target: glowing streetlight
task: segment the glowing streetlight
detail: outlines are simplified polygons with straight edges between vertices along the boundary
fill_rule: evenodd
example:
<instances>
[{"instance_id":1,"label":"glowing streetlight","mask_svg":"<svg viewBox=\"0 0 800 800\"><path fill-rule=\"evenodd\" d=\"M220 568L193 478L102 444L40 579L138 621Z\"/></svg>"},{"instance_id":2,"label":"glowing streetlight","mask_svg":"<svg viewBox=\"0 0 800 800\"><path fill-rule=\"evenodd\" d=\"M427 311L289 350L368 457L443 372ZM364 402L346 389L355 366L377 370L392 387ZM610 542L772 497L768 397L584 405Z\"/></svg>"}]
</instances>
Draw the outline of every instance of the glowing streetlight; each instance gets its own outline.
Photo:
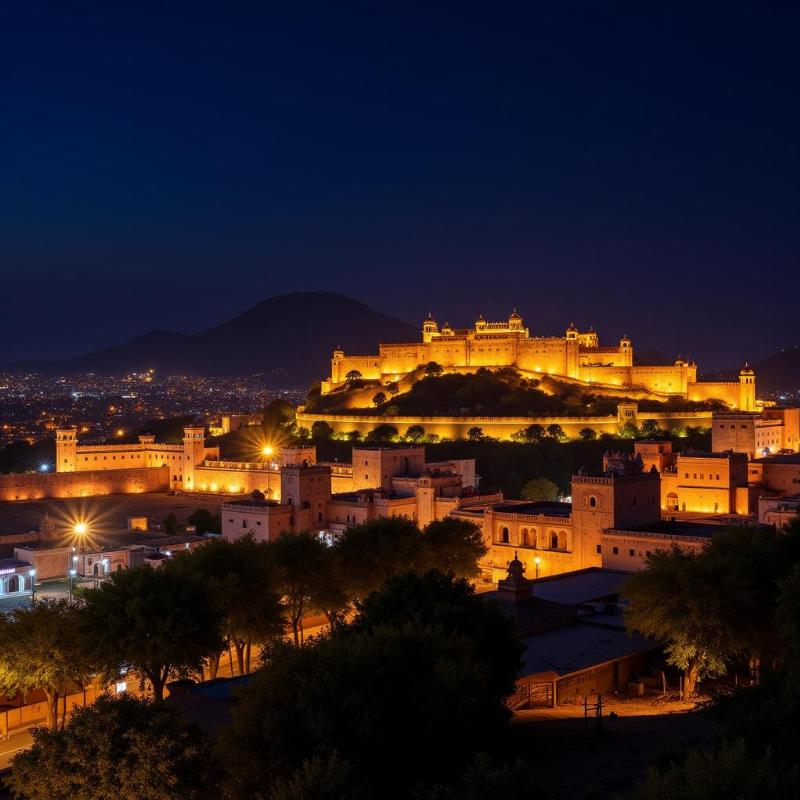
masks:
<instances>
[{"instance_id":1,"label":"glowing streetlight","mask_svg":"<svg viewBox=\"0 0 800 800\"><path fill-rule=\"evenodd\" d=\"M74 525L73 530L76 535L82 536L86 534L88 530L88 525L84 522L79 522Z\"/></svg>"},{"instance_id":2,"label":"glowing streetlight","mask_svg":"<svg viewBox=\"0 0 800 800\"><path fill-rule=\"evenodd\" d=\"M49 465L46 463L42 463L39 468L40 473L41 472L47 472L49 469Z\"/></svg>"},{"instance_id":3,"label":"glowing streetlight","mask_svg":"<svg viewBox=\"0 0 800 800\"><path fill-rule=\"evenodd\" d=\"M539 566L541 561L540 557L536 556L534 559L535 569L535 576L537 580L539 576Z\"/></svg>"},{"instance_id":4,"label":"glowing streetlight","mask_svg":"<svg viewBox=\"0 0 800 800\"><path fill-rule=\"evenodd\" d=\"M31 604L33 605L35 602L35 580L36 570L32 568L28 573L31 579Z\"/></svg>"},{"instance_id":5,"label":"glowing streetlight","mask_svg":"<svg viewBox=\"0 0 800 800\"><path fill-rule=\"evenodd\" d=\"M269 445L265 445L262 449L262 453L265 457L269 457L273 455L274 451L273 447Z\"/></svg>"}]
</instances>

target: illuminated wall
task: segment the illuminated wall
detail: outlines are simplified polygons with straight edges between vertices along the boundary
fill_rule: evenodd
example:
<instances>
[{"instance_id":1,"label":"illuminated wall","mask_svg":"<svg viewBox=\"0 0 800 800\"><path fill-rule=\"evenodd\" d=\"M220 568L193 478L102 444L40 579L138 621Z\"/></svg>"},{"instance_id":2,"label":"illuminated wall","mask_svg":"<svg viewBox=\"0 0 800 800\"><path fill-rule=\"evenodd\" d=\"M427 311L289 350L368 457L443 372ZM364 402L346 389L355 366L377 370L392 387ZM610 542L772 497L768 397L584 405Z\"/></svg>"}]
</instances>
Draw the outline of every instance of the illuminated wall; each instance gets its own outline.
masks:
<instances>
[{"instance_id":1,"label":"illuminated wall","mask_svg":"<svg viewBox=\"0 0 800 800\"><path fill-rule=\"evenodd\" d=\"M8 501L50 498L83 497L120 493L128 494L133 493L157 491L169 488L170 473L168 467L138 468L126 468L60 473L36 473L16 475L0 475L0 501Z\"/></svg>"}]
</instances>

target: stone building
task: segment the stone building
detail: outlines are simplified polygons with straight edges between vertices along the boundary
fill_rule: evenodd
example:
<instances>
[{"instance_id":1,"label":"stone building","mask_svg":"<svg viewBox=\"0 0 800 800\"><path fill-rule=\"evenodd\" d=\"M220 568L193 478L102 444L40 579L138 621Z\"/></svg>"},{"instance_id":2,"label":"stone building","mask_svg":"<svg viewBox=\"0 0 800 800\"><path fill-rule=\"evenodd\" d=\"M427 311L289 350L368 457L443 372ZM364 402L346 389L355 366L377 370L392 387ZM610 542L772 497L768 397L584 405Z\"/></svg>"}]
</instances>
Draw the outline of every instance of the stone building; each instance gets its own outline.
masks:
<instances>
[{"instance_id":1,"label":"stone building","mask_svg":"<svg viewBox=\"0 0 800 800\"><path fill-rule=\"evenodd\" d=\"M434 361L450 372L471 372L481 367L492 368L513 366L528 377L551 375L601 391L617 392L622 388L639 391L643 396L659 399L677 396L692 400L719 399L733 409L755 411L755 375L749 367L742 369L738 381L720 382L698 382L696 363L680 359L667 366L635 365L633 343L626 335L613 346L601 346L594 329L582 333L572 324L561 337L533 337L515 310L506 321L488 322L481 315L472 328L456 329L445 323L442 327L430 316L423 322L421 340L413 343L379 344L378 353L366 355L349 355L339 348L333 352L330 376L322 382L321 391L325 394L344 386L349 376L356 373L364 380L386 383L407 382L422 376L424 365Z\"/></svg>"}]
</instances>

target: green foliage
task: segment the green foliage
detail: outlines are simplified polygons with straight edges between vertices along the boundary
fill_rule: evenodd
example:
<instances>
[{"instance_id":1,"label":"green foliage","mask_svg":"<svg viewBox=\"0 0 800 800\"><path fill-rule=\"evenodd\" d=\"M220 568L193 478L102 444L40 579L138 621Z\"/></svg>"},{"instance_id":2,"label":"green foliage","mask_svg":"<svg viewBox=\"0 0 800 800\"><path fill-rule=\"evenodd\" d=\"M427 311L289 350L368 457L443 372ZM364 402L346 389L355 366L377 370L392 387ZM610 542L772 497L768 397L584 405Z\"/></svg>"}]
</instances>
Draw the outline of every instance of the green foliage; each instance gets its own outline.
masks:
<instances>
[{"instance_id":1,"label":"green foliage","mask_svg":"<svg viewBox=\"0 0 800 800\"><path fill-rule=\"evenodd\" d=\"M358 613L349 631L353 633L365 632L373 634L384 626L400 628L410 625L420 629L432 629L448 635L467 636L474 644L476 657L486 671L491 689L499 702L514 691L522 650L512 622L499 606L475 593L474 587L466 581L434 571L421 574L409 572L389 578L380 591L371 593L358 606Z\"/></svg>"},{"instance_id":2,"label":"green foliage","mask_svg":"<svg viewBox=\"0 0 800 800\"><path fill-rule=\"evenodd\" d=\"M74 711L66 727L58 732L36 727L32 731L33 745L14 756L12 771L5 781L20 800L55 800L60 797L81 800L204 800L211 796L218 796L220 785L218 767L209 744L199 729L185 725L175 711L162 704L156 704L123 695L118 700L103 695L93 705Z\"/></svg>"},{"instance_id":3,"label":"green foliage","mask_svg":"<svg viewBox=\"0 0 800 800\"><path fill-rule=\"evenodd\" d=\"M657 550L647 557L645 569L632 575L625 583L623 593L631 601L626 613L626 624L630 628L664 643L669 663L685 671L685 693L690 696L694 693L697 681L703 677L721 674L732 651L731 632L720 627L720 613L730 594L722 587L716 587L710 566L694 553L674 547L669 551Z\"/></svg>"},{"instance_id":4,"label":"green foliage","mask_svg":"<svg viewBox=\"0 0 800 800\"><path fill-rule=\"evenodd\" d=\"M536 502L541 501L556 501L559 495L559 488L553 481L547 478L538 477L530 479L523 487L521 493L522 497L528 500Z\"/></svg>"},{"instance_id":5,"label":"green foliage","mask_svg":"<svg viewBox=\"0 0 800 800\"><path fill-rule=\"evenodd\" d=\"M365 438L365 442L375 444L382 444L389 443L396 440L398 436L398 431L395 426L388 424L381 424L368 433Z\"/></svg>"},{"instance_id":6,"label":"green foliage","mask_svg":"<svg viewBox=\"0 0 800 800\"><path fill-rule=\"evenodd\" d=\"M509 713L495 695L470 638L406 625L401 629L382 626L369 634L348 634L316 640L313 646L277 647L265 667L241 693L231 725L221 733L220 747L226 764L230 765L230 788L235 798L251 798L271 786L284 786L304 770L309 759L336 752L353 773L335 768L334 777L339 783L363 785L364 797L381 797L390 800L405 800L417 784L445 783L461 772L477 748L484 749L497 737ZM315 785L306 797L324 797Z\"/></svg>"},{"instance_id":7,"label":"green foliage","mask_svg":"<svg viewBox=\"0 0 800 800\"><path fill-rule=\"evenodd\" d=\"M531 424L530 426L512 435L512 439L515 441L525 443L539 444L545 439L546 433L544 426L537 424Z\"/></svg>"},{"instance_id":8,"label":"green foliage","mask_svg":"<svg viewBox=\"0 0 800 800\"><path fill-rule=\"evenodd\" d=\"M555 424L551 424L547 426L547 435L551 438L558 442L564 442L567 438L565 433L561 425Z\"/></svg>"},{"instance_id":9,"label":"green foliage","mask_svg":"<svg viewBox=\"0 0 800 800\"><path fill-rule=\"evenodd\" d=\"M386 384L386 388L389 393L392 397L396 396L399 392L399 386L397 382L391 382Z\"/></svg>"},{"instance_id":10,"label":"green foliage","mask_svg":"<svg viewBox=\"0 0 800 800\"><path fill-rule=\"evenodd\" d=\"M427 554L426 559L428 567L456 577L472 578L479 574L479 562L486 554L488 550L484 542L481 528L472 522L447 515L443 520L431 521L423 530L423 541Z\"/></svg>"},{"instance_id":11,"label":"green foliage","mask_svg":"<svg viewBox=\"0 0 800 800\"><path fill-rule=\"evenodd\" d=\"M311 429L311 438L316 441L322 441L330 439L333 434L333 428L326 422L322 420L318 420L313 423Z\"/></svg>"},{"instance_id":12,"label":"green foliage","mask_svg":"<svg viewBox=\"0 0 800 800\"><path fill-rule=\"evenodd\" d=\"M504 800L528 800L535 795L528 781L524 762L518 761L513 765L496 766L487 754L478 754L473 762L468 765L462 777L451 785L445 786L419 787L413 796L413 800L488 800L492 798L500 798Z\"/></svg>"},{"instance_id":13,"label":"green foliage","mask_svg":"<svg viewBox=\"0 0 800 800\"><path fill-rule=\"evenodd\" d=\"M789 768L778 762L769 754L759 758L753 757L747 750L743 742L725 744L717 751L710 753L695 751L689 753L684 763L673 765L662 773L651 769L647 781L630 796L631 800L735 800L783 800L800 794L800 772L796 766Z\"/></svg>"},{"instance_id":14,"label":"green foliage","mask_svg":"<svg viewBox=\"0 0 800 800\"><path fill-rule=\"evenodd\" d=\"M441 376L444 370L442 366L435 362L431 360L425 367L424 372L427 377L436 377Z\"/></svg>"},{"instance_id":15,"label":"green foliage","mask_svg":"<svg viewBox=\"0 0 800 800\"><path fill-rule=\"evenodd\" d=\"M592 441L597 438L597 434L594 428L586 427L581 429L579 433L580 439L584 441Z\"/></svg>"},{"instance_id":16,"label":"green foliage","mask_svg":"<svg viewBox=\"0 0 800 800\"><path fill-rule=\"evenodd\" d=\"M349 596L361 599L381 587L387 578L411 570L424 570L427 563L427 555L421 534L415 523L400 517L387 517L378 519L350 528L343 533L336 546L341 562L346 565L346 575Z\"/></svg>"},{"instance_id":17,"label":"green foliage","mask_svg":"<svg viewBox=\"0 0 800 800\"><path fill-rule=\"evenodd\" d=\"M385 393L378 391L372 398L372 403L376 408L382 405L386 402L387 398Z\"/></svg>"},{"instance_id":18,"label":"green foliage","mask_svg":"<svg viewBox=\"0 0 800 800\"><path fill-rule=\"evenodd\" d=\"M156 699L162 699L164 686L170 677L201 673L205 660L222 649L222 616L211 586L179 560L155 569L146 566L113 572L97 589L87 591L81 618L81 634L87 653L109 680L114 679L125 668L132 668L142 682L150 681Z\"/></svg>"},{"instance_id":19,"label":"green foliage","mask_svg":"<svg viewBox=\"0 0 800 800\"><path fill-rule=\"evenodd\" d=\"M165 534L171 536L176 535L179 531L179 522L177 516L171 512L166 515L162 521L162 529Z\"/></svg>"},{"instance_id":20,"label":"green foliage","mask_svg":"<svg viewBox=\"0 0 800 800\"><path fill-rule=\"evenodd\" d=\"M484 438L484 434L482 428L477 426L473 426L468 430L467 437L470 441L480 441Z\"/></svg>"},{"instance_id":21,"label":"green foliage","mask_svg":"<svg viewBox=\"0 0 800 800\"><path fill-rule=\"evenodd\" d=\"M279 575L266 543L257 543L251 534L232 541L220 538L211 540L202 547L175 557L178 565L195 573L213 592L215 603L222 617L226 644L235 649L240 675L250 671L250 656L253 643L266 644L284 632L283 609L278 589ZM215 678L219 667L220 650L209 656L209 678Z\"/></svg>"},{"instance_id":22,"label":"green foliage","mask_svg":"<svg viewBox=\"0 0 800 800\"><path fill-rule=\"evenodd\" d=\"M295 407L281 399L274 399L265 406L262 419L262 425L266 431L272 433L293 424L295 420Z\"/></svg>"},{"instance_id":23,"label":"green foliage","mask_svg":"<svg viewBox=\"0 0 800 800\"><path fill-rule=\"evenodd\" d=\"M187 519L188 524L194 526L198 535L208 532L221 533L221 515L213 513L207 509L203 508L197 508Z\"/></svg>"},{"instance_id":24,"label":"green foliage","mask_svg":"<svg viewBox=\"0 0 800 800\"><path fill-rule=\"evenodd\" d=\"M303 616L312 610L326 614L330 622L334 621L340 612L348 603L336 553L311 532L301 532L296 534L285 532L268 545L271 557L277 569L278 586L283 597L286 611L293 633L295 644L303 643Z\"/></svg>"},{"instance_id":25,"label":"green foliage","mask_svg":"<svg viewBox=\"0 0 800 800\"><path fill-rule=\"evenodd\" d=\"M268 800L371 800L362 783L354 780L352 766L334 751L330 754L314 756L304 760L297 771L285 777L278 777L272 785L267 796Z\"/></svg>"},{"instance_id":26,"label":"green foliage","mask_svg":"<svg viewBox=\"0 0 800 800\"><path fill-rule=\"evenodd\" d=\"M411 425L407 430L404 438L408 441L414 443L420 442L425 435L425 428L419 425Z\"/></svg>"},{"instance_id":27,"label":"green foliage","mask_svg":"<svg viewBox=\"0 0 800 800\"><path fill-rule=\"evenodd\" d=\"M362 437L361 431L354 430L347 433L346 439L351 442L356 443L361 441Z\"/></svg>"},{"instance_id":28,"label":"green foliage","mask_svg":"<svg viewBox=\"0 0 800 800\"><path fill-rule=\"evenodd\" d=\"M58 726L59 701L72 689L81 688L88 680L92 671L92 664L82 641L77 607L62 599L43 598L31 606L18 607L0 616L0 690L9 697L39 689L43 690L47 698L47 718L49 727L54 728Z\"/></svg>"}]
</instances>

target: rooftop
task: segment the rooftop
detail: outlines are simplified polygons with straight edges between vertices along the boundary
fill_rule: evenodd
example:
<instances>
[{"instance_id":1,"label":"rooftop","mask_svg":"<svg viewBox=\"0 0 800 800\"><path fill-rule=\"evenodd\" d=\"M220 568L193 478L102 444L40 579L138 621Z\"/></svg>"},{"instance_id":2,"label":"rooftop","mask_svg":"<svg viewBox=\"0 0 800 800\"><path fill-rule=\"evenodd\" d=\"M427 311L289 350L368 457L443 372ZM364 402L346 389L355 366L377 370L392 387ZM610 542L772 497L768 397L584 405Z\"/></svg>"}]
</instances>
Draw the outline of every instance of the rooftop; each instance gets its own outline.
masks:
<instances>
[{"instance_id":1,"label":"rooftop","mask_svg":"<svg viewBox=\"0 0 800 800\"><path fill-rule=\"evenodd\" d=\"M518 503L508 502L491 506L494 512L524 514L528 515L569 517L572 513L572 503L567 503L544 501L536 501L534 502L524 502Z\"/></svg>"},{"instance_id":2,"label":"rooftop","mask_svg":"<svg viewBox=\"0 0 800 800\"><path fill-rule=\"evenodd\" d=\"M626 631L606 628L582 623L578 623L522 639L524 646L522 676L528 676L544 673L553 673L559 677L571 674L639 652L655 649L656 645L653 641L638 635L629 635Z\"/></svg>"},{"instance_id":3,"label":"rooftop","mask_svg":"<svg viewBox=\"0 0 800 800\"><path fill-rule=\"evenodd\" d=\"M593 567L587 569L538 579L534 582L533 591L536 596L545 600L572 605L596 601L618 595L622 585L630 573L622 571Z\"/></svg>"},{"instance_id":4,"label":"rooftop","mask_svg":"<svg viewBox=\"0 0 800 800\"><path fill-rule=\"evenodd\" d=\"M765 464L777 464L800 465L800 453L795 454L789 454L769 456L754 459L755 462Z\"/></svg>"}]
</instances>

